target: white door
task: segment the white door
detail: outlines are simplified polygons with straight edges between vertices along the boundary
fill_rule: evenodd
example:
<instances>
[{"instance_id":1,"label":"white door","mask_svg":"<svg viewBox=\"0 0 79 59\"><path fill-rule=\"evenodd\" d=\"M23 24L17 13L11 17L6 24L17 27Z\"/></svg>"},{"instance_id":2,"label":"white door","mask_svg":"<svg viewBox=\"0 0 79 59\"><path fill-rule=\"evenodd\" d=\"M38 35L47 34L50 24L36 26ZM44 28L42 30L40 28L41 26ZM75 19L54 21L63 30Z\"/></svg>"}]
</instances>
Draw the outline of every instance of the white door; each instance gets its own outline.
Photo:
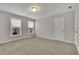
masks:
<instances>
[{"instance_id":1,"label":"white door","mask_svg":"<svg viewBox=\"0 0 79 59\"><path fill-rule=\"evenodd\" d=\"M78 40L79 38L79 33L78 35L79 30L78 32L79 27L77 23L75 23L75 31L74 36L74 40Z\"/></svg>"},{"instance_id":2,"label":"white door","mask_svg":"<svg viewBox=\"0 0 79 59\"><path fill-rule=\"evenodd\" d=\"M58 40L64 40L64 16L58 16L54 18L55 24L55 39Z\"/></svg>"},{"instance_id":3,"label":"white door","mask_svg":"<svg viewBox=\"0 0 79 59\"><path fill-rule=\"evenodd\" d=\"M75 43L79 45L79 20L76 19L75 22L75 30L74 37Z\"/></svg>"},{"instance_id":4,"label":"white door","mask_svg":"<svg viewBox=\"0 0 79 59\"><path fill-rule=\"evenodd\" d=\"M79 11L76 11L75 16L76 14L75 18L75 22L74 20L75 24L74 22L75 28L74 39L74 43L75 43L79 53Z\"/></svg>"}]
</instances>

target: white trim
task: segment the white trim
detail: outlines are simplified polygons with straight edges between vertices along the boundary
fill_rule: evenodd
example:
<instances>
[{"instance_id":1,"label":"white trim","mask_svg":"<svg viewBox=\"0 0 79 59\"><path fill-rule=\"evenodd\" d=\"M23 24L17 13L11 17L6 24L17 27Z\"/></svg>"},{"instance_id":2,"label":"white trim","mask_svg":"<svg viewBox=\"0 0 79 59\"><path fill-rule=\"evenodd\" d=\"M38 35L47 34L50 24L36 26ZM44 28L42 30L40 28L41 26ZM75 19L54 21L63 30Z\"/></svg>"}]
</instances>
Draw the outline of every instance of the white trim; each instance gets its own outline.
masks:
<instances>
[{"instance_id":1,"label":"white trim","mask_svg":"<svg viewBox=\"0 0 79 59\"><path fill-rule=\"evenodd\" d=\"M52 38L41 36L36 36L36 37L48 39L52 40L56 40L58 39ZM62 40L58 40L58 41L67 42L65 43L70 43L74 44L74 42Z\"/></svg>"},{"instance_id":2,"label":"white trim","mask_svg":"<svg viewBox=\"0 0 79 59\"><path fill-rule=\"evenodd\" d=\"M28 39L29 38L33 36L29 36L27 37L18 38L16 39L8 40L1 42L0 43L1 44L2 44L14 41L19 40L26 38Z\"/></svg>"},{"instance_id":3,"label":"white trim","mask_svg":"<svg viewBox=\"0 0 79 59\"><path fill-rule=\"evenodd\" d=\"M79 54L79 46L76 44L75 44L78 52Z\"/></svg>"},{"instance_id":4,"label":"white trim","mask_svg":"<svg viewBox=\"0 0 79 59\"><path fill-rule=\"evenodd\" d=\"M75 41L74 43L77 49L77 50L79 54L79 43L78 45Z\"/></svg>"}]
</instances>

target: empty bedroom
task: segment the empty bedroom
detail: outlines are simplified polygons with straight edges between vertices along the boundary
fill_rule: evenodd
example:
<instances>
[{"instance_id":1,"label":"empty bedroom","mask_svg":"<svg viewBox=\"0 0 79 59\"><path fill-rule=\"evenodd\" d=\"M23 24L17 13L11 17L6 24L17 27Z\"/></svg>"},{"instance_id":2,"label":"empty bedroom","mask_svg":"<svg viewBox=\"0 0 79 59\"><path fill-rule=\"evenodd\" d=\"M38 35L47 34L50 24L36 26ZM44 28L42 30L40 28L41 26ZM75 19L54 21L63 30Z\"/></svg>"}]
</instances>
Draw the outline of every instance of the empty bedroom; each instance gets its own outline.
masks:
<instances>
[{"instance_id":1,"label":"empty bedroom","mask_svg":"<svg viewBox=\"0 0 79 59\"><path fill-rule=\"evenodd\" d=\"M78 55L79 53L79 3L75 4L77 3L0 3L0 55Z\"/></svg>"}]
</instances>

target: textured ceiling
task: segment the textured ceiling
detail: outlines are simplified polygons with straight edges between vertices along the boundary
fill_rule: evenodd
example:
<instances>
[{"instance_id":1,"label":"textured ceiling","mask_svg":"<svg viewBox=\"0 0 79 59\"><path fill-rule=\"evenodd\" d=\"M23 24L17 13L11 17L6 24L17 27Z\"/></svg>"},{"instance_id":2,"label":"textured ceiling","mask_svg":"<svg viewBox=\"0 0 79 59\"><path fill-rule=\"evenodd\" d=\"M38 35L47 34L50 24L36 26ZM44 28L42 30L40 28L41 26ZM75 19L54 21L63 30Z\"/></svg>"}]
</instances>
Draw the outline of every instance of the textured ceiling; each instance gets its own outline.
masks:
<instances>
[{"instance_id":1,"label":"textured ceiling","mask_svg":"<svg viewBox=\"0 0 79 59\"><path fill-rule=\"evenodd\" d=\"M53 15L65 12L70 11L74 9L74 5L76 4L73 4L69 3L71 4L67 3L36 3L38 4L34 3L0 3L0 10L1 10L12 13L23 16L28 17L35 19L36 19L49 16L52 15ZM38 11L35 13L31 11L31 7L34 6L38 8ZM68 9L68 6L72 6L72 8L70 9Z\"/></svg>"}]
</instances>

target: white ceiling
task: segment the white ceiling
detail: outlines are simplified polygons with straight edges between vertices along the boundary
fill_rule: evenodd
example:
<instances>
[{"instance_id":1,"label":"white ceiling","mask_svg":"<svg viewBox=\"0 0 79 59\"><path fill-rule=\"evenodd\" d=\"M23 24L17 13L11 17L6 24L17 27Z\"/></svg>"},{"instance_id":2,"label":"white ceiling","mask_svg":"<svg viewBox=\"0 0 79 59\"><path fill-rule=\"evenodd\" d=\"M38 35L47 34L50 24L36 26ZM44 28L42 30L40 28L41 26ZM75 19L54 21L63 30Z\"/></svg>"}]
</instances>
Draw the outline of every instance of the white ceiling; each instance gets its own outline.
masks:
<instances>
[{"instance_id":1,"label":"white ceiling","mask_svg":"<svg viewBox=\"0 0 79 59\"><path fill-rule=\"evenodd\" d=\"M66 3L36 3L38 4L34 3L0 3L0 10L1 10L12 13L23 16L28 17L35 19L36 19L49 16L52 15L53 15L65 12L70 11L74 9L74 5L76 4ZM36 6L38 9L39 10L35 13L31 11L30 10L32 6ZM70 9L68 9L68 6L72 6L72 8Z\"/></svg>"}]
</instances>

